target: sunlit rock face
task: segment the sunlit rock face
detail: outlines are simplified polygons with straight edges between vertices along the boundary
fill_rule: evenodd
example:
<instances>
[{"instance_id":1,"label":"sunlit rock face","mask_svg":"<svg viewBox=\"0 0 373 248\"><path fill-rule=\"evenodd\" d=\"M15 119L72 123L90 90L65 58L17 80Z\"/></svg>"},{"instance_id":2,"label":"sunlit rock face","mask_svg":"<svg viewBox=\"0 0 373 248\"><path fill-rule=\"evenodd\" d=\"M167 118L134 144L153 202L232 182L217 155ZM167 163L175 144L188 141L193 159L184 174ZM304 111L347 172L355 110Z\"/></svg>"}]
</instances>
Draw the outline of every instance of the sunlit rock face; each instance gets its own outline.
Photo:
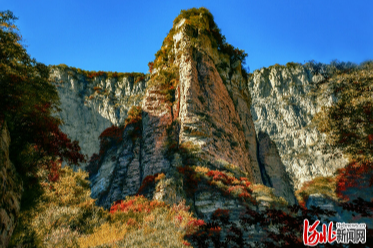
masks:
<instances>
[{"instance_id":1,"label":"sunlit rock face","mask_svg":"<svg viewBox=\"0 0 373 248\"><path fill-rule=\"evenodd\" d=\"M9 146L11 141L9 132L5 122L0 120L0 247L7 247L16 225L19 216L21 204L21 197L23 190L23 186L22 182L21 177L17 174L16 169L9 159Z\"/></svg>"},{"instance_id":2,"label":"sunlit rock face","mask_svg":"<svg viewBox=\"0 0 373 248\"><path fill-rule=\"evenodd\" d=\"M99 149L99 142L98 137L104 130L112 125L119 125L123 124L129 109L134 105L138 105L145 91L147 78L136 83L133 77L111 78L100 76L89 79L73 70L69 69L56 68L51 68L50 76L50 80L56 85L61 103L60 107L62 111L57 114L64 122L60 129L72 140L78 140L83 153L90 158L93 153L98 153Z\"/></svg>"},{"instance_id":3,"label":"sunlit rock face","mask_svg":"<svg viewBox=\"0 0 373 248\"><path fill-rule=\"evenodd\" d=\"M325 142L325 135L320 133L311 123L312 118L320 111L322 106L329 106L336 101L334 96L323 90L323 86L321 83L325 79L320 75L314 75L302 65L293 65L291 66L274 66L255 71L249 80L248 85L252 100L251 111L256 131L268 134L270 139L275 143L279 152L281 160L294 183L295 189L299 189L303 183L312 179L317 176L331 176L337 169L345 166L347 161L339 151L334 151L327 149L323 149Z\"/></svg>"},{"instance_id":4,"label":"sunlit rock face","mask_svg":"<svg viewBox=\"0 0 373 248\"><path fill-rule=\"evenodd\" d=\"M198 48L188 49L188 44L189 40L186 29L180 28L180 32L174 36L174 44L180 44L179 48L175 48L175 55L182 49L181 60L176 60L180 69L180 109L179 116L181 123L180 136L180 143L189 141L199 145L202 149L204 158L212 162L223 160L240 168L244 171L250 174L252 182L258 183L262 182L259 168L256 156L256 136L249 109L249 94L240 70L236 69L238 65L231 66L227 58L219 54L217 50L212 48L210 41L207 37L201 37L202 43ZM220 64L225 61L227 66L225 70L219 71L216 65Z\"/></svg>"},{"instance_id":5,"label":"sunlit rock face","mask_svg":"<svg viewBox=\"0 0 373 248\"><path fill-rule=\"evenodd\" d=\"M135 145L125 137L122 145L108 150L97 172L91 177L92 187L92 197L101 199L97 203L106 207L110 207L110 202L122 199L127 195L133 195L138 190L143 179L157 173L168 173L180 165L174 158L180 155L170 156L166 154L169 129L173 129L174 137L178 146L190 142L200 149L200 155L201 160L216 166L223 161L238 167L250 175L251 182L262 183L260 171L256 156L257 151L256 136L249 109L249 93L239 70L235 70L231 76L224 79L229 87L225 85L215 66L220 61L219 56L215 54L217 61L213 61L204 52L212 52L211 44L206 43L200 50L189 48L187 32L181 27L174 37L174 43L179 44L177 49L182 50L181 55L175 63L179 71L179 84L176 90L174 103L167 102L164 94L155 79L151 79L142 100L139 104L142 108L141 136ZM178 192L177 186L173 187L168 185L161 187L162 192L155 192L155 199L169 199L167 191ZM172 199L181 199L177 195ZM172 126L172 122L177 124Z\"/></svg>"}]
</instances>

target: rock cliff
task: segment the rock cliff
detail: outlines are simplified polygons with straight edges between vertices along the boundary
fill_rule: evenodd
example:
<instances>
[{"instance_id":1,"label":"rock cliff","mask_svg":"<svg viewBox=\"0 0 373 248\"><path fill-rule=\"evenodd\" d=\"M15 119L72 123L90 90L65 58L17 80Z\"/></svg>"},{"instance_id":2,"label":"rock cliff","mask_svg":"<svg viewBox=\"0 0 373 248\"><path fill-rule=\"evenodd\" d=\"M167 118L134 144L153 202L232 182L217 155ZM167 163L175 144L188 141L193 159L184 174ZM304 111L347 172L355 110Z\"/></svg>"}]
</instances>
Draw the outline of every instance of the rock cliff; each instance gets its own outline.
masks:
<instances>
[{"instance_id":1,"label":"rock cliff","mask_svg":"<svg viewBox=\"0 0 373 248\"><path fill-rule=\"evenodd\" d=\"M245 185L245 181L238 181L239 178L247 177L252 184L259 185L263 183L263 172L269 168L260 165L258 158L258 147L255 130L250 111L250 95L246 77L242 74L240 61L232 61L229 55L219 51L213 46L209 37L201 32L197 36L197 44L193 42L193 30L185 18L174 24L160 51L166 49L170 52L167 57L156 58L156 62L162 59L168 61L157 66L152 74L140 105L142 110L139 128L141 134L130 137L129 133L133 132L131 125L126 125L123 134L123 141L119 144L103 151L101 159L88 166L98 168L89 176L92 183L92 198L98 198L98 204L108 209L114 201L123 199L127 196L145 192L150 197L163 200L170 204L177 203L184 198L198 216L208 219L218 208L230 210L232 220L238 222L239 213L247 204L242 198L249 189L239 185ZM285 200L292 204L296 202L292 185L279 158L273 163L266 158L267 154L264 150L261 157L272 170L269 174L273 183L270 187L281 186L277 189L259 193L259 188L254 190L257 201L262 202L262 207L271 206L273 202ZM200 175L208 181L197 182L193 179L201 170L205 172ZM202 14L201 20L207 28L211 24ZM229 196L232 190L236 190L236 197ZM214 180L208 176L217 173ZM215 181L221 180L225 179L214 186ZM162 174L165 179L156 179ZM275 172L281 172L278 176ZM250 204L254 209L258 208Z\"/></svg>"},{"instance_id":2,"label":"rock cliff","mask_svg":"<svg viewBox=\"0 0 373 248\"><path fill-rule=\"evenodd\" d=\"M347 164L347 160L343 157L340 151L332 150L325 147L325 135L320 133L312 124L312 120L316 113L320 111L322 106L329 106L337 100L333 95L323 91L325 79L323 75L313 73L311 69L301 65L289 63L286 67L278 65L254 71L248 82L252 100L251 111L256 131L268 134L270 139L273 140L280 154L281 160L294 183L295 189L299 189L303 183L312 179L318 176L330 176L339 168L343 167Z\"/></svg>"},{"instance_id":3,"label":"rock cliff","mask_svg":"<svg viewBox=\"0 0 373 248\"><path fill-rule=\"evenodd\" d=\"M10 135L5 122L0 121L0 191L0 247L7 247L19 216L21 200L21 196L23 191L22 181L19 175L18 175L14 166L9 159L9 155Z\"/></svg>"},{"instance_id":4,"label":"rock cliff","mask_svg":"<svg viewBox=\"0 0 373 248\"><path fill-rule=\"evenodd\" d=\"M309 64L304 65L289 63L285 66L276 65L247 74L243 66L245 53L227 43L214 22L211 14L205 8L185 11L175 19L173 26L156 55L155 63L149 63L150 75L89 72L63 66L52 67L50 79L57 85L62 104L60 116L65 123L62 129L73 139L79 139L83 152L91 158L85 168L89 173L91 184L91 197L97 199L96 203L108 210L116 202L137 194L173 205L185 200L194 214L207 222L222 214L238 228L242 227L240 219L243 210L260 222L258 216L270 209L269 218L278 210L291 211L285 206L298 204L294 192L306 182L319 176L332 176L337 169L345 166L347 162L341 151L331 149L326 142L326 136L318 131L312 120L324 106L331 106L338 100L328 84L326 72ZM308 199L307 208L318 205L325 209L338 211L335 220L351 220L336 203L325 195L313 194ZM243 231L244 243L253 246L263 238L265 228L254 225L251 218L248 230ZM278 234L282 224L273 224L269 224ZM222 232L222 241L228 232ZM269 219L262 214L264 223Z\"/></svg>"},{"instance_id":5,"label":"rock cliff","mask_svg":"<svg viewBox=\"0 0 373 248\"><path fill-rule=\"evenodd\" d=\"M99 149L99 144L98 137L105 129L113 125L118 126L123 124L127 116L127 113L131 106L139 104L144 93L148 79L135 73L128 73L120 77L116 76L109 77L106 72L93 77L83 71L60 65L62 66L52 66L50 74L50 81L56 85L59 95L61 101L59 117L64 121L64 125L60 128L73 140L78 140L83 153L90 158L94 153L98 153Z\"/></svg>"}]
</instances>

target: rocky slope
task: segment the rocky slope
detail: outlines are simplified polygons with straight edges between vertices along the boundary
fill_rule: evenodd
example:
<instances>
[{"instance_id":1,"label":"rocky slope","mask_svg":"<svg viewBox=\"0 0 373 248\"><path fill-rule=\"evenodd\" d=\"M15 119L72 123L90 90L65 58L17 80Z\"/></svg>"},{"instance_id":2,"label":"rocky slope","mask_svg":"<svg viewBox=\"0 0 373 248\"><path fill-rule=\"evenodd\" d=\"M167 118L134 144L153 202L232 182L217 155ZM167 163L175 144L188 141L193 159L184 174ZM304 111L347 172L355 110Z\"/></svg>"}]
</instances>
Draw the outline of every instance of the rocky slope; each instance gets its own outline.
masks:
<instances>
[{"instance_id":1,"label":"rocky slope","mask_svg":"<svg viewBox=\"0 0 373 248\"><path fill-rule=\"evenodd\" d=\"M101 161L89 166L98 168L90 177L92 184L92 198L98 198L98 204L108 209L114 201L123 199L127 196L142 192L155 199L163 200L170 204L177 203L184 198L198 216L208 220L218 208L230 210L231 220L238 222L239 213L245 206L258 207L245 202L239 197L232 197L223 192L233 189L238 190L237 196L246 192L242 186L235 186L225 181L220 189L209 181L193 182L195 172L187 166L196 166L202 170L219 170L238 178L247 177L252 184L262 184L262 172L267 170L265 166L261 168L258 161L256 135L250 112L250 98L246 78L242 76L241 63L231 63L229 56L219 52L214 48L206 35L199 35L200 45L196 46L191 43L190 30L185 20L181 20L174 28L172 36L172 49L173 62L157 68L148 82L148 87L141 103L142 111L141 134L132 139L128 134L134 131L131 125L125 127L122 143L106 150ZM273 183L270 187L281 185L281 188L265 193L256 191L256 199L263 203L262 207L269 206L281 197L292 204L296 202L291 182L279 160L275 164L268 160L274 171L267 174ZM159 174L164 174L164 178L157 180ZM223 69L219 67L223 62L227 65ZM262 159L268 153L262 151ZM274 172L281 172L280 177ZM252 234L257 231L251 230Z\"/></svg>"},{"instance_id":2,"label":"rocky slope","mask_svg":"<svg viewBox=\"0 0 373 248\"><path fill-rule=\"evenodd\" d=\"M64 66L52 66L50 74L50 81L56 85L59 95L61 103L60 107L62 111L59 114L60 118L64 121L64 125L60 128L73 140L78 140L83 153L90 158L94 153L98 153L99 149L99 144L98 137L105 129L113 125L119 126L123 124L129 110L131 106L139 104L144 93L146 86L147 78L143 77L129 75L125 75L121 77L109 77L106 75L97 76L90 78L81 71ZM135 79L141 79L137 83Z\"/></svg>"},{"instance_id":3,"label":"rocky slope","mask_svg":"<svg viewBox=\"0 0 373 248\"><path fill-rule=\"evenodd\" d=\"M7 128L6 123L0 120L0 190L0 247L7 247L19 216L21 200L21 196L23 191L22 181L19 175L18 175L14 166L9 159L9 146L11 141L9 132Z\"/></svg>"},{"instance_id":4,"label":"rocky slope","mask_svg":"<svg viewBox=\"0 0 373 248\"><path fill-rule=\"evenodd\" d=\"M336 101L336 97L323 90L326 87L317 87L326 79L320 74L315 74L308 68L301 65L289 63L286 67L278 65L254 71L248 83L252 100L251 111L256 131L268 134L270 139L274 141L278 149L281 159L294 183L295 189L299 189L303 183L312 179L318 176L331 176L337 169L345 166L347 161L339 151L335 151L325 148L325 135L320 133L312 124L312 120L316 113L320 111L322 106L329 106Z\"/></svg>"}]
</instances>

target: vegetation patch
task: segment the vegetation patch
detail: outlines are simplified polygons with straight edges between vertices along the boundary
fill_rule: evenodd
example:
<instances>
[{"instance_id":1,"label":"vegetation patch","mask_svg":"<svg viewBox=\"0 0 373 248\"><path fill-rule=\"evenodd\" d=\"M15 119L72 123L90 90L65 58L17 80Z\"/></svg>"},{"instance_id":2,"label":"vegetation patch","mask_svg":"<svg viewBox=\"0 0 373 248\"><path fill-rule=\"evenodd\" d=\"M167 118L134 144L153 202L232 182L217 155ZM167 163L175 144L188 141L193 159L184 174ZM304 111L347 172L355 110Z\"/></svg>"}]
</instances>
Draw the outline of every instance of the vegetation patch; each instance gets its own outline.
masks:
<instances>
[{"instance_id":1,"label":"vegetation patch","mask_svg":"<svg viewBox=\"0 0 373 248\"><path fill-rule=\"evenodd\" d=\"M91 71L85 70L65 65L67 64L61 64L57 65L53 65L49 67L51 68L60 69L60 70L65 71L70 75L74 77L78 74L83 75L86 79L87 81L91 81L95 78L115 78L118 80L125 77L130 77L134 78L134 82L136 83L144 80L145 78L145 74L143 73L133 72L129 73L115 72L107 71L109 72L101 71ZM74 72L75 74L71 73Z\"/></svg>"},{"instance_id":2,"label":"vegetation patch","mask_svg":"<svg viewBox=\"0 0 373 248\"><path fill-rule=\"evenodd\" d=\"M373 87L373 62L368 62L355 69L351 69L348 73L341 73L337 74L328 80L328 90L337 97L338 101L330 107L323 107L321 111L315 115L313 122L318 128L322 132L327 134L327 143L333 148L340 148L351 160L364 161L373 161L373 129L373 101L372 97Z\"/></svg>"},{"instance_id":3,"label":"vegetation patch","mask_svg":"<svg viewBox=\"0 0 373 248\"><path fill-rule=\"evenodd\" d=\"M230 173L217 170L210 170L209 168L201 166L194 166L189 168L194 171L190 173L193 175L193 179L199 179L199 180L204 179L207 183L209 185L217 187L225 195L229 195L240 199L245 202L247 201L253 204L257 204L255 200L252 196L252 191L250 187L251 184L246 177L236 178ZM198 180L195 184L198 186Z\"/></svg>"},{"instance_id":4,"label":"vegetation patch","mask_svg":"<svg viewBox=\"0 0 373 248\"><path fill-rule=\"evenodd\" d=\"M185 205L185 201L170 206L162 202L148 199L142 195L128 197L124 200L115 202L109 211L105 211L102 207L97 207L94 200L90 198L90 188L89 183L86 179L88 174L82 171L75 172L69 167L62 168L58 167L58 172L61 176L56 182L48 181L48 172L42 169L37 173L43 180L42 186L43 192L35 208L22 212L19 222L11 240L10 247L20 245L38 247L80 247L84 248L93 247L128 247L136 244L142 247L150 247L158 242L163 247L186 247L190 243L185 239L185 235L191 235L199 230L199 228L205 225L204 221L196 219L189 211L189 207ZM162 177L160 173L157 178Z\"/></svg>"},{"instance_id":5,"label":"vegetation patch","mask_svg":"<svg viewBox=\"0 0 373 248\"><path fill-rule=\"evenodd\" d=\"M338 198L336 194L336 182L335 178L331 177L324 177L320 176L322 177L317 177L310 181L303 184L302 188L296 191L296 196L298 201L301 206L305 207L305 205L307 201L309 196L313 194L321 194L333 200L338 200Z\"/></svg>"}]
</instances>

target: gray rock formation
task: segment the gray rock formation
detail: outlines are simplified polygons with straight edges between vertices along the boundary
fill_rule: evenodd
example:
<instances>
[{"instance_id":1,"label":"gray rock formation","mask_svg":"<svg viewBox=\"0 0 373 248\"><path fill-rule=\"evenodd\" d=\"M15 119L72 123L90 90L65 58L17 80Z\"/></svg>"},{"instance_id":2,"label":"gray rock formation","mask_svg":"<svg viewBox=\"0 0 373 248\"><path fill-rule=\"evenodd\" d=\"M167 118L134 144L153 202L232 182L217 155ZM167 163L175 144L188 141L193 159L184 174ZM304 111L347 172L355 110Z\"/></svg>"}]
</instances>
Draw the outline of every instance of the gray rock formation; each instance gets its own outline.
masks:
<instances>
[{"instance_id":1,"label":"gray rock formation","mask_svg":"<svg viewBox=\"0 0 373 248\"><path fill-rule=\"evenodd\" d=\"M105 154L101 162L98 166L100 167L97 173L94 174L90 179L92 185L91 190L91 197L97 200L97 204L103 206L107 209L111 206L113 202L123 199L127 196L136 194L142 181L142 171L140 162L141 158L140 144L141 140L139 139L132 140L130 133L134 131L134 126L129 126L123 134L123 142L110 148Z\"/></svg>"},{"instance_id":2,"label":"gray rock formation","mask_svg":"<svg viewBox=\"0 0 373 248\"><path fill-rule=\"evenodd\" d=\"M91 81L83 75L69 68L51 67L50 80L56 85L61 103L60 107L62 111L58 113L60 118L65 122L60 129L67 134L70 139L74 140L78 140L83 153L91 157L93 153L98 153L99 149L99 144L98 137L104 130L112 125L118 126L123 124L127 116L128 110L134 105L138 105L144 93L146 86L147 78L134 84L134 78L130 76L119 78L107 78L103 76L94 77Z\"/></svg>"},{"instance_id":3,"label":"gray rock formation","mask_svg":"<svg viewBox=\"0 0 373 248\"><path fill-rule=\"evenodd\" d=\"M296 204L297 202L294 193L294 189L288 174L287 173L279 155L278 151L274 142L270 140L269 136L265 133L259 132L258 136L259 152L259 156L260 165L264 167L262 173L264 184L269 187L274 187L274 194L279 197L283 197L290 205Z\"/></svg>"},{"instance_id":4,"label":"gray rock formation","mask_svg":"<svg viewBox=\"0 0 373 248\"><path fill-rule=\"evenodd\" d=\"M251 110L256 131L267 133L277 146L281 159L294 183L295 189L299 189L303 183L312 179L317 176L331 176L337 169L345 166L347 161L339 151L335 151L324 149L325 141L325 135L320 133L316 128L311 125L311 120L316 113L320 111L322 106L328 106L337 100L326 91L322 91L322 89L316 86L325 79L320 75L314 75L307 69L300 65L295 65L291 66L274 66L255 71L249 80L248 85L250 92L252 101Z\"/></svg>"},{"instance_id":5,"label":"gray rock formation","mask_svg":"<svg viewBox=\"0 0 373 248\"><path fill-rule=\"evenodd\" d=\"M142 142L143 144L141 152L141 166L143 169L143 179L147 176L166 171L170 168L170 163L164 155L164 145L167 138L167 129L171 124L173 120L172 109L165 100L165 96L160 93L160 89L157 87L151 87L147 89L146 94L142 103L143 116L142 123Z\"/></svg>"},{"instance_id":6,"label":"gray rock formation","mask_svg":"<svg viewBox=\"0 0 373 248\"><path fill-rule=\"evenodd\" d=\"M15 227L19 215L20 209L21 197L23 190L23 186L22 181L19 175L18 175L14 166L9 159L9 155L10 135L5 122L0 121L0 188L0 247L7 247Z\"/></svg>"},{"instance_id":7,"label":"gray rock formation","mask_svg":"<svg viewBox=\"0 0 373 248\"><path fill-rule=\"evenodd\" d=\"M219 71L216 67L224 58L217 53L208 42L200 47L192 47L182 21L174 38L174 43L179 45L174 47L175 60L174 64L162 70L171 70L176 66L179 71L179 84L175 92L175 100L171 102L167 100L157 81L157 77L150 79L148 87L141 103L142 109L141 136L134 140L129 138L128 133L134 127L126 127L123 136L123 142L105 151L104 157L97 166L98 170L91 176L92 188L92 198L98 198L97 204L109 208L113 202L123 199L127 196L136 194L145 178L150 178L157 173L165 173L165 178L159 181L150 196L156 199L165 201L170 204L177 203L187 195L183 190L183 182L175 172L177 166L183 165L181 150L176 151L172 154L166 149L171 139L177 147L192 143L198 150L196 164L224 170L224 165L230 165L245 172L252 183L262 184L262 178L257 157L257 147L255 131L250 112L250 96L247 87L239 69L240 65L235 65L227 71ZM200 183L193 196L186 200L192 205L192 209L201 217L209 219L217 208L230 209L230 219L239 225L239 214L247 205L257 210L258 207L241 202L238 198L233 198L225 195L214 187L205 183ZM274 148L263 145L262 162L275 158L276 164L268 164L268 170L274 185L279 187L273 196L268 192L266 196L256 194L260 209L265 209L279 195L292 204L296 201L289 181L281 183L280 180L289 180ZM253 236L257 235L255 230L251 230Z\"/></svg>"}]
</instances>

